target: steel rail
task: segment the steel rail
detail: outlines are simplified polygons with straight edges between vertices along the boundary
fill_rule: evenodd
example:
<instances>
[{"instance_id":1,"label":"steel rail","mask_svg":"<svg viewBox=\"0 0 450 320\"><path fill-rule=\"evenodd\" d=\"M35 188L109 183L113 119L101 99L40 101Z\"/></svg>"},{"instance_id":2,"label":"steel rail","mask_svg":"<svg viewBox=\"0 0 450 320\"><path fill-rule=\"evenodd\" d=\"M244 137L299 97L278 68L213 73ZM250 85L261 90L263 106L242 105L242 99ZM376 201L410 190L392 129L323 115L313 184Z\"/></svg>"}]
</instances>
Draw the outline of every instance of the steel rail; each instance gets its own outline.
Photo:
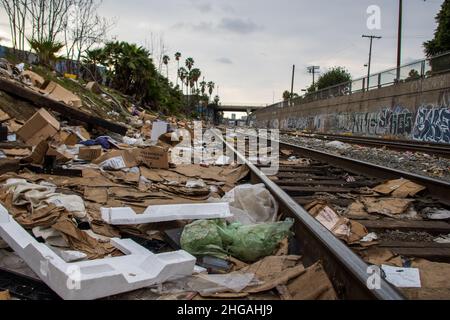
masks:
<instances>
[{"instance_id":1,"label":"steel rail","mask_svg":"<svg viewBox=\"0 0 450 320\"><path fill-rule=\"evenodd\" d=\"M335 140L352 144L357 144L369 146L381 147L385 147L390 149L399 150L404 150L416 152L420 152L447 157L450 157L450 145L439 143L431 143L415 141L401 140L388 140L379 138L369 137L361 137L347 136L331 134L319 134L309 135L305 134L300 137L309 138L314 138L324 140Z\"/></svg>"},{"instance_id":2,"label":"steel rail","mask_svg":"<svg viewBox=\"0 0 450 320\"><path fill-rule=\"evenodd\" d=\"M382 179L395 179L404 178L425 186L431 195L445 204L450 205L450 183L445 181L400 170L390 168L363 161L353 159L346 157L340 156L293 144L284 142L279 142L280 146L297 150L302 156L309 157L338 166L346 170L355 174L366 174L366 175Z\"/></svg>"},{"instance_id":3,"label":"steel rail","mask_svg":"<svg viewBox=\"0 0 450 320\"><path fill-rule=\"evenodd\" d=\"M296 237L300 244L306 261L310 263L321 260L327 273L340 297L344 299L355 300L403 300L404 298L399 292L383 279L380 280L380 285L378 289L370 289L368 285L372 275L369 271L368 265L349 248L339 240L327 229L315 219L302 207L298 204L285 192L272 181L253 164L249 161L220 135L215 134L218 139L223 142L227 149L234 153L240 161L248 166L252 174L252 179L264 183L266 187L278 201L283 211L288 212L296 221Z\"/></svg>"}]
</instances>

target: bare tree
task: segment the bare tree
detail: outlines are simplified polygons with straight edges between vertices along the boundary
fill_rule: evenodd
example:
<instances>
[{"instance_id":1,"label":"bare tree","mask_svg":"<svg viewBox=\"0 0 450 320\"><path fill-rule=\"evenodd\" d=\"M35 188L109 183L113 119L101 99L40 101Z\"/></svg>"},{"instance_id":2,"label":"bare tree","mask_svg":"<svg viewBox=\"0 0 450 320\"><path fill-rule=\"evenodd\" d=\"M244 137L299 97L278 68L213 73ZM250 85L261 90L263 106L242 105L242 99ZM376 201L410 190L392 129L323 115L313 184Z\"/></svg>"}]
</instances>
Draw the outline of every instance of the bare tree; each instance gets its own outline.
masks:
<instances>
[{"instance_id":1,"label":"bare tree","mask_svg":"<svg viewBox=\"0 0 450 320\"><path fill-rule=\"evenodd\" d=\"M83 54L96 45L104 42L108 33L115 24L115 20L109 20L100 16L97 12L102 2L101 0L77 0L75 4L71 8L70 12L67 17L64 36L66 47L66 53L68 58L75 61L79 64Z\"/></svg>"},{"instance_id":2,"label":"bare tree","mask_svg":"<svg viewBox=\"0 0 450 320\"><path fill-rule=\"evenodd\" d=\"M55 42L66 26L68 13L71 6L76 4L77 0L27 0L30 2L29 9L32 26L31 38L40 42L44 40Z\"/></svg>"},{"instance_id":3,"label":"bare tree","mask_svg":"<svg viewBox=\"0 0 450 320\"><path fill-rule=\"evenodd\" d=\"M12 44L14 50L18 50L23 53L25 46L27 19L28 7L31 0L0 0L0 7L3 7L8 17L10 25L11 39Z\"/></svg>"}]
</instances>

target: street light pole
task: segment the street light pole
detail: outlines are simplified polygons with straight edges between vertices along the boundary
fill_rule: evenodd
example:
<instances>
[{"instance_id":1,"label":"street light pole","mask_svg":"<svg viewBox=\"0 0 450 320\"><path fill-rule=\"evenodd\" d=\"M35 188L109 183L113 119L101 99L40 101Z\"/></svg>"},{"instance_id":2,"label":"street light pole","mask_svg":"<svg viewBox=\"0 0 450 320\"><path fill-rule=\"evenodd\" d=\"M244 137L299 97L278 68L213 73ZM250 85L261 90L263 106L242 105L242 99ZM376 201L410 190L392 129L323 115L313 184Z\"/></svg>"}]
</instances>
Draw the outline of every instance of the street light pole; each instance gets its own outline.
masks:
<instances>
[{"instance_id":1,"label":"street light pole","mask_svg":"<svg viewBox=\"0 0 450 320\"><path fill-rule=\"evenodd\" d=\"M400 73L401 67L402 37L402 31L403 11L403 0L399 0L399 9L398 28L398 35L397 54L397 81L400 81L400 77L401 77Z\"/></svg>"},{"instance_id":2,"label":"street light pole","mask_svg":"<svg viewBox=\"0 0 450 320\"><path fill-rule=\"evenodd\" d=\"M380 39L383 37L368 35L364 35L361 37L365 38L369 38L370 40L369 59L368 64L368 68L367 85L366 84L367 91L368 91L370 87L370 83L371 67L372 53L373 39Z\"/></svg>"}]
</instances>

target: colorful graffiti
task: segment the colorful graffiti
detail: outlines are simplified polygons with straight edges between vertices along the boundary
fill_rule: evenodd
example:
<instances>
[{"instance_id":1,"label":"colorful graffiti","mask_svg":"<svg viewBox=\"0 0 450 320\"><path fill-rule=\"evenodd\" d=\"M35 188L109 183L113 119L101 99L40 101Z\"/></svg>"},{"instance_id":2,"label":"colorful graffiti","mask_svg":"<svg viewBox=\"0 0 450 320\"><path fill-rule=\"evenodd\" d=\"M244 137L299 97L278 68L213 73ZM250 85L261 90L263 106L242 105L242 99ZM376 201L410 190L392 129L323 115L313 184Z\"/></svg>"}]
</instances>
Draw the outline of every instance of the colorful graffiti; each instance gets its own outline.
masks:
<instances>
[{"instance_id":1,"label":"colorful graffiti","mask_svg":"<svg viewBox=\"0 0 450 320\"><path fill-rule=\"evenodd\" d=\"M418 141L444 143L450 144L450 91L445 91L440 93L437 103L426 104L419 106L416 112L411 112L409 109L402 106L398 106L391 108L382 108L378 111L372 112L343 112L332 114L321 114L314 116L293 116L278 121L275 114L270 120L262 121L256 121L259 127L264 127L297 130L306 130L314 132L335 133L351 133L356 135L389 136L396 136L400 138L413 139Z\"/></svg>"},{"instance_id":2,"label":"colorful graffiti","mask_svg":"<svg viewBox=\"0 0 450 320\"><path fill-rule=\"evenodd\" d=\"M412 136L414 140L429 142L444 143L450 143L450 108L437 108L430 106L428 107L420 107L418 111L414 131Z\"/></svg>"},{"instance_id":3,"label":"colorful graffiti","mask_svg":"<svg viewBox=\"0 0 450 320\"><path fill-rule=\"evenodd\" d=\"M450 143L450 92L446 92L441 95L440 100L438 105L432 105L422 106L418 109L412 139L420 141L442 143Z\"/></svg>"}]
</instances>

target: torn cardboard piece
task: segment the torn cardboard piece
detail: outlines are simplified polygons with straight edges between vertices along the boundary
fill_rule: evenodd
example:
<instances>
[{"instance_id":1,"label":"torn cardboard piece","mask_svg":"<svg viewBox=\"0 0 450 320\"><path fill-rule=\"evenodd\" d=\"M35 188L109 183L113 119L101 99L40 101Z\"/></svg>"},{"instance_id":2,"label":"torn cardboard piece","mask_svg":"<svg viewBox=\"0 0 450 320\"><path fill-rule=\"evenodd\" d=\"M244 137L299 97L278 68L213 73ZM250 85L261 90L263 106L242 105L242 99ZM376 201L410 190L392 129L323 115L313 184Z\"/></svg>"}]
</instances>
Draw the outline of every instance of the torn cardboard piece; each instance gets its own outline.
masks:
<instances>
[{"instance_id":1,"label":"torn cardboard piece","mask_svg":"<svg viewBox=\"0 0 450 320\"><path fill-rule=\"evenodd\" d=\"M408 180L404 179L400 179L396 180L392 180L385 183L374 188L373 189L374 191L383 195L391 195L392 197L403 198L412 197L421 192L422 191L426 190L426 187L417 184Z\"/></svg>"},{"instance_id":2,"label":"torn cardboard piece","mask_svg":"<svg viewBox=\"0 0 450 320\"><path fill-rule=\"evenodd\" d=\"M337 237L342 240L350 244L356 243L368 235L367 229L361 224L355 221L350 220L347 218L339 216L336 212L324 203L319 201L315 201L305 208L312 216Z\"/></svg>"},{"instance_id":3,"label":"torn cardboard piece","mask_svg":"<svg viewBox=\"0 0 450 320\"><path fill-rule=\"evenodd\" d=\"M137 214L130 208L102 208L101 211L103 220L109 224L114 225L136 225L141 224L163 222L181 220L192 220L215 219L224 219L232 217L228 203L207 203L203 204L192 204L170 205L151 206L147 208L143 214Z\"/></svg>"}]
</instances>

